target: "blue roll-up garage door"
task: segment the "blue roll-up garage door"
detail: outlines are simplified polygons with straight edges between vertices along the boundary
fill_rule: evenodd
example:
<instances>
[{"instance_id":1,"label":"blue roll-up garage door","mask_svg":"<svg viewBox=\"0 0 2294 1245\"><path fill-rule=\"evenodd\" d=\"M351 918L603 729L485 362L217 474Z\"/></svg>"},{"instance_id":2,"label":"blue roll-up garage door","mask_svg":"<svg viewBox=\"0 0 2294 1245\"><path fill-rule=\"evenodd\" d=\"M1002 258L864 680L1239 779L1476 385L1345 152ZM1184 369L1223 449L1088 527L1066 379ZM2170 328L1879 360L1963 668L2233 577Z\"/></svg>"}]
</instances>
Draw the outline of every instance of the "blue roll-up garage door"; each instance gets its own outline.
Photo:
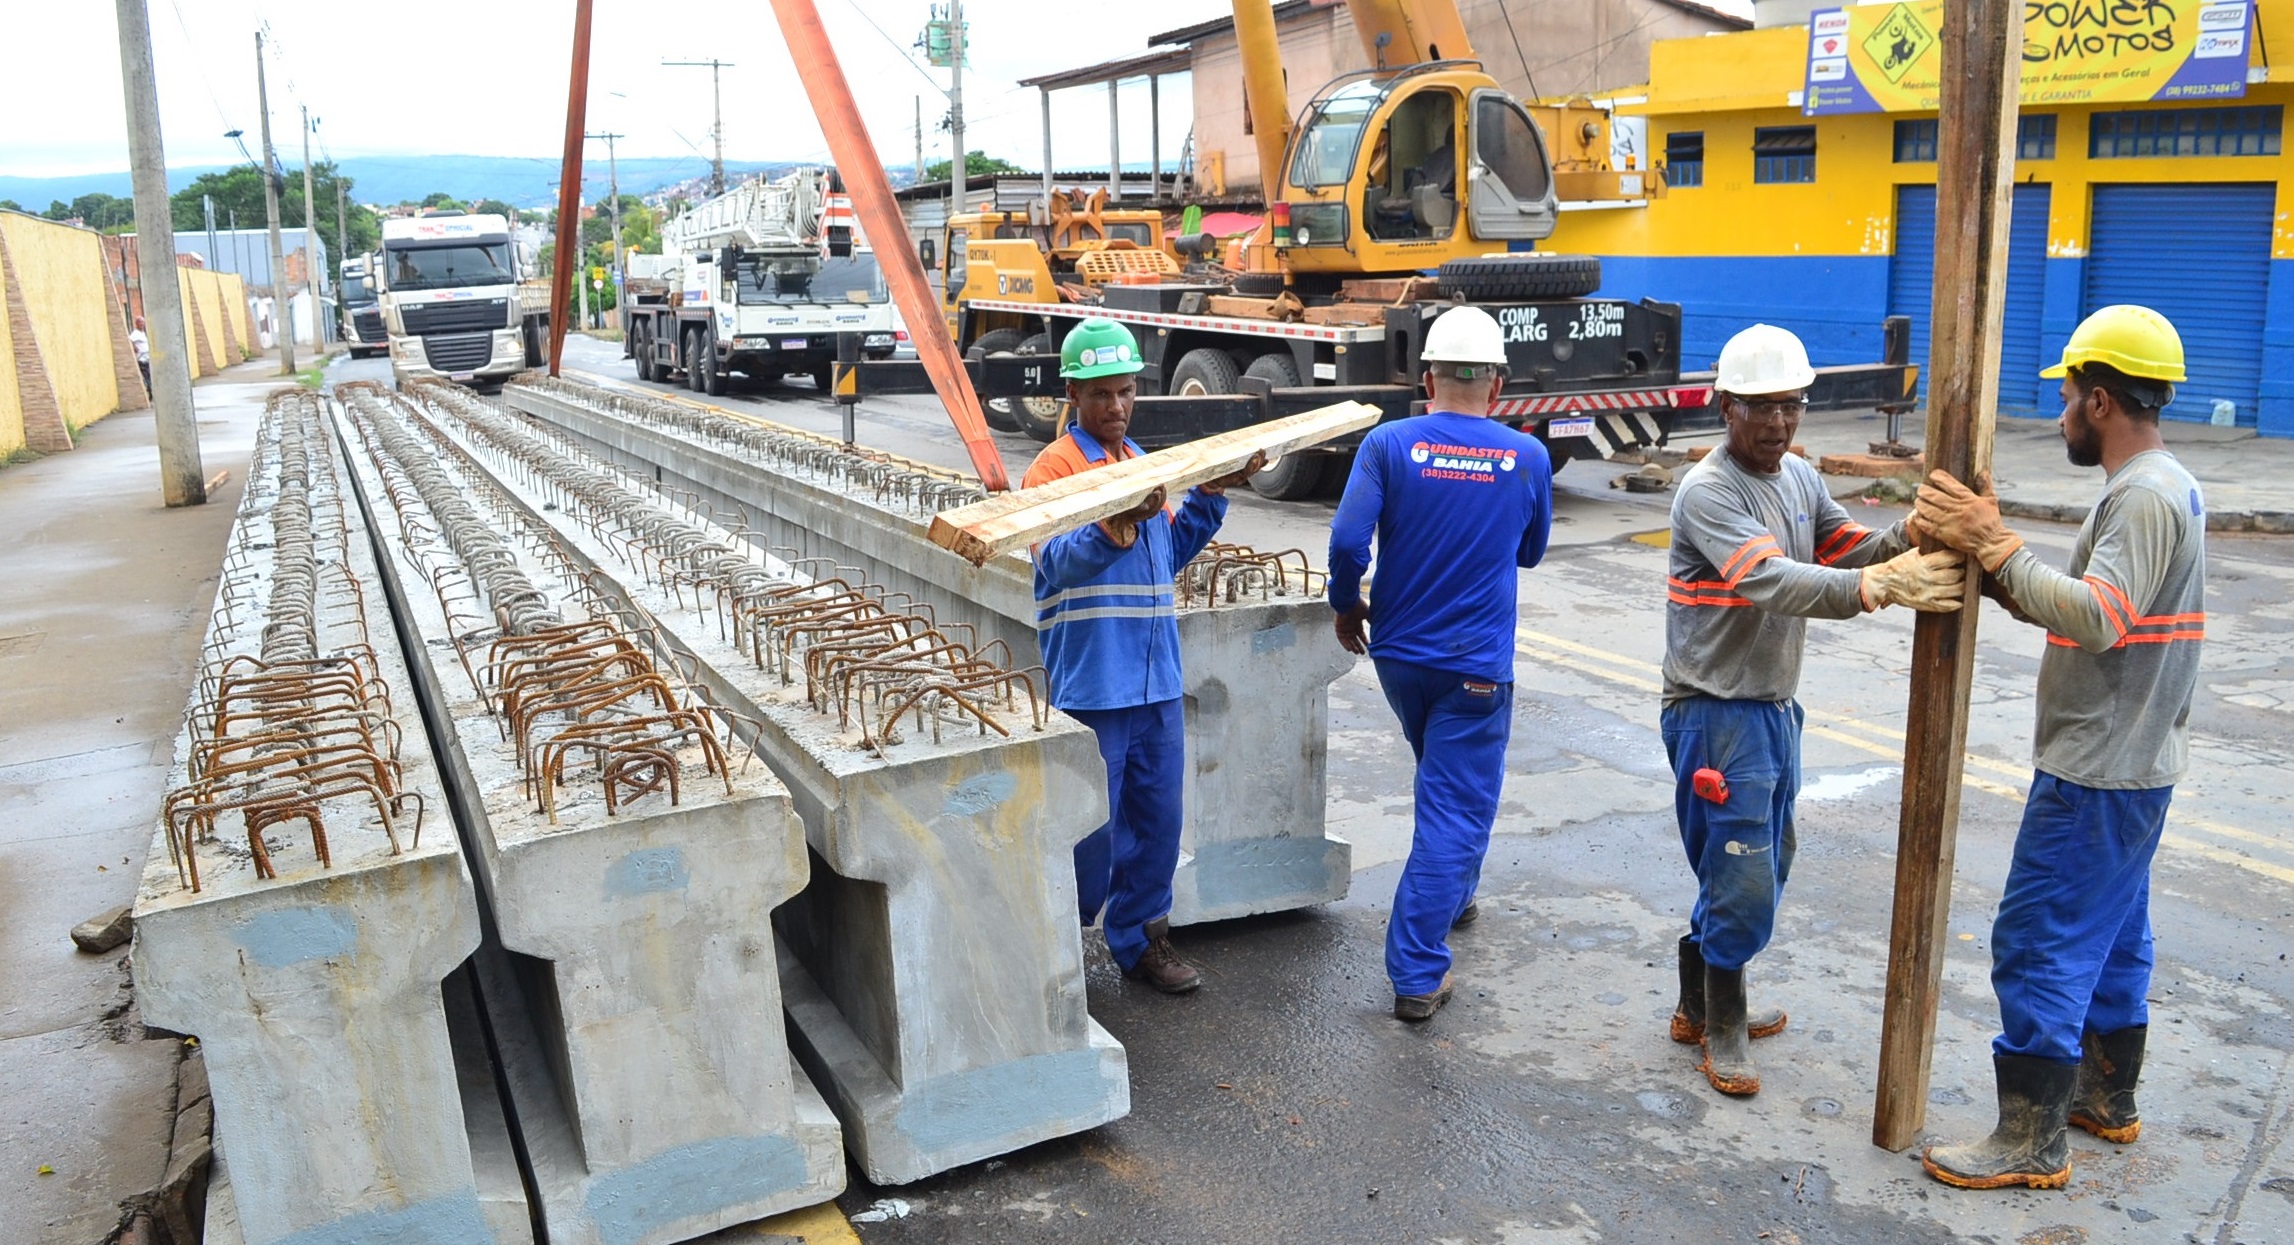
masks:
<instances>
[{"instance_id":1,"label":"blue roll-up garage door","mask_svg":"<svg viewBox=\"0 0 2294 1245\"><path fill-rule=\"evenodd\" d=\"M2237 424L2252 427L2256 419L2276 187L2269 183L2095 185L2082 314L2110 304L2133 303L2155 308L2175 325L2184 343L2189 380L2178 387L2177 401L2163 413L2170 418L2207 421L2217 399L2235 403Z\"/></svg>"},{"instance_id":2,"label":"blue roll-up garage door","mask_svg":"<svg viewBox=\"0 0 2294 1245\"><path fill-rule=\"evenodd\" d=\"M2044 293L2047 229L2050 207L2050 186L2027 182L2014 187L1999 388L2000 409L2016 414L2055 413L2054 405L2041 399L2042 386L2051 391L2054 383L2040 381L2040 324ZM1894 258L1891 264L1888 314L1907 316L1911 322L1911 360L1922 366L1921 389L1924 396L1928 358L1936 224L1936 191L1932 185L1898 187Z\"/></svg>"}]
</instances>

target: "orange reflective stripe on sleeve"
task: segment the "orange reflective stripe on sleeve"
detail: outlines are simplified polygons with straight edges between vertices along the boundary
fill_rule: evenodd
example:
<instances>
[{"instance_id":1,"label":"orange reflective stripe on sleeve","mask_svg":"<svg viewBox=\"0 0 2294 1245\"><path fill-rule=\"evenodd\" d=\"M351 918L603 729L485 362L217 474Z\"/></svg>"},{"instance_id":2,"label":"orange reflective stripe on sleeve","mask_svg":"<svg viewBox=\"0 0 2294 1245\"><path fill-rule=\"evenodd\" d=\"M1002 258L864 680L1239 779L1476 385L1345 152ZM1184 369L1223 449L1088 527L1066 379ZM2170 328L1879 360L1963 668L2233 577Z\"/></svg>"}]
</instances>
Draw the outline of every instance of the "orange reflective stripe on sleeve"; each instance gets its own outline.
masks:
<instances>
[{"instance_id":1,"label":"orange reflective stripe on sleeve","mask_svg":"<svg viewBox=\"0 0 2294 1245\"><path fill-rule=\"evenodd\" d=\"M1733 585L1741 575L1742 571L1765 556L1776 556L1782 554L1776 539L1772 534L1764 533L1747 541L1718 569L1720 574ZM1753 558L1751 564L1746 561L1747 557Z\"/></svg>"}]
</instances>

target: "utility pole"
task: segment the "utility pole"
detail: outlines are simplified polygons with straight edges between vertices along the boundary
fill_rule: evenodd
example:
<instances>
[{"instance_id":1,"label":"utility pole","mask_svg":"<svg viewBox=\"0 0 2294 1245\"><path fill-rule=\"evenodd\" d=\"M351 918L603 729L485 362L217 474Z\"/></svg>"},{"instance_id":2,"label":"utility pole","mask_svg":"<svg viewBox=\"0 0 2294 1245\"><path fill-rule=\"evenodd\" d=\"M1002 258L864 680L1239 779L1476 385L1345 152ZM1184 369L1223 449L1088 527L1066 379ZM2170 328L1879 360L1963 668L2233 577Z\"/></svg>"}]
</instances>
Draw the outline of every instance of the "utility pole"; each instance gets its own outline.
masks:
<instances>
[{"instance_id":1,"label":"utility pole","mask_svg":"<svg viewBox=\"0 0 2294 1245\"><path fill-rule=\"evenodd\" d=\"M326 337L325 320L322 315L321 286L316 238L315 213L315 194L310 149L311 123L306 105L301 108L303 132L304 163L306 276L313 309L314 353L323 357Z\"/></svg>"},{"instance_id":2,"label":"utility pole","mask_svg":"<svg viewBox=\"0 0 2294 1245\"><path fill-rule=\"evenodd\" d=\"M274 305L274 324L281 365L281 375L292 375L297 371L292 316L288 298L283 297L284 258L280 227L280 199L268 108L262 32L256 31L255 36L257 55L258 84L264 166L262 171L269 233L270 270L268 282Z\"/></svg>"},{"instance_id":3,"label":"utility pole","mask_svg":"<svg viewBox=\"0 0 2294 1245\"><path fill-rule=\"evenodd\" d=\"M951 162L948 216L950 220L963 211L965 193L968 188L968 164L962 96L962 77L965 54L965 42L961 0L949 0L951 67L950 113L953 144L953 158Z\"/></svg>"},{"instance_id":4,"label":"utility pole","mask_svg":"<svg viewBox=\"0 0 2294 1245\"><path fill-rule=\"evenodd\" d=\"M338 218L338 263L351 257L347 243L347 194L338 164L336 171Z\"/></svg>"},{"instance_id":5,"label":"utility pole","mask_svg":"<svg viewBox=\"0 0 2294 1245\"><path fill-rule=\"evenodd\" d=\"M2020 68L2022 4L2015 0L1958 0L1943 26L1934 283L1926 463L1972 486L1991 466L2005 291ZM1969 694L1975 654L1980 568L1970 566L1966 603L1959 612L1916 616L1895 884L1873 1133L1876 1146L1899 1151L1914 1142L1924 1124L1960 808Z\"/></svg>"},{"instance_id":6,"label":"utility pole","mask_svg":"<svg viewBox=\"0 0 2294 1245\"><path fill-rule=\"evenodd\" d=\"M619 202L617 164L615 142L621 135L617 133L586 134L587 138L601 139L607 143L609 155L609 208L614 250L613 283L615 295L614 306L617 322L622 321L621 311L626 278L626 265L622 238L621 207Z\"/></svg>"},{"instance_id":7,"label":"utility pole","mask_svg":"<svg viewBox=\"0 0 2294 1245\"><path fill-rule=\"evenodd\" d=\"M924 181L923 134L921 119L921 95L914 97L915 109L915 134L914 183L919 185Z\"/></svg>"},{"instance_id":8,"label":"utility pole","mask_svg":"<svg viewBox=\"0 0 2294 1245\"><path fill-rule=\"evenodd\" d=\"M708 67L712 72L713 112L712 136L714 147L711 187L711 195L722 195L726 188L724 169L720 73L722 68L734 67L733 63L712 59L705 61L662 61L663 66L676 67Z\"/></svg>"},{"instance_id":9,"label":"utility pole","mask_svg":"<svg viewBox=\"0 0 2294 1245\"><path fill-rule=\"evenodd\" d=\"M146 0L116 0L121 65L129 130L136 223L136 243L146 318L155 427L165 505L172 507L204 504L206 497L187 349L188 338L176 272L175 249Z\"/></svg>"},{"instance_id":10,"label":"utility pole","mask_svg":"<svg viewBox=\"0 0 2294 1245\"><path fill-rule=\"evenodd\" d=\"M567 302L568 284L578 269L580 190L589 70L592 0L575 0L575 21L568 90L566 126L561 164L550 311L549 375L560 375L565 329L562 314Z\"/></svg>"},{"instance_id":11,"label":"utility pole","mask_svg":"<svg viewBox=\"0 0 2294 1245\"><path fill-rule=\"evenodd\" d=\"M214 208L211 195L203 194L202 201L204 224L208 242L207 258L210 265L220 267L220 257L218 253L218 241L216 236Z\"/></svg>"}]
</instances>

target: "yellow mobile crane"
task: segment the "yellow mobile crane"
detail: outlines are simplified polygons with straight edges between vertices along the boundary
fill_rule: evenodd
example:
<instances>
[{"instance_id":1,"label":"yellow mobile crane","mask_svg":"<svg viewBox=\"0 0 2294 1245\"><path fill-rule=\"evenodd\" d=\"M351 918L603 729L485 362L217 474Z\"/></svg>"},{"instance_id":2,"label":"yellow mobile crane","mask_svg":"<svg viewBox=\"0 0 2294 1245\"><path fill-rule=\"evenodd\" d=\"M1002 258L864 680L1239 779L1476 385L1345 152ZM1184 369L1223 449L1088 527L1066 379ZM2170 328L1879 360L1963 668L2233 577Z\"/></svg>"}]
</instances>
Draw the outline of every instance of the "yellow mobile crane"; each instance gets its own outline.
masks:
<instances>
[{"instance_id":1,"label":"yellow mobile crane","mask_svg":"<svg viewBox=\"0 0 2294 1245\"><path fill-rule=\"evenodd\" d=\"M1052 359L1064 334L1087 315L1111 317L1132 327L1147 359L1131 436L1154 449L1343 398L1375 402L1399 418L1418 400L1419 349L1430 322L1457 301L1484 306L1506 331L1510 378L1492 414L1546 440L1557 465L1574 458L1610 458L1665 441L1678 416L1708 412L1711 380L1680 373L1681 308L1675 303L1590 297L1602 284L1598 259L1531 250L1554 229L1561 199L1636 199L1663 193L1654 171L1609 167L1606 113L1578 102L1530 111L1481 68L1453 0L1345 0L1370 67L1337 75L1291 118L1271 0L1233 0L1247 99L1268 210L1259 232L1211 264L1207 238L1178 239L1175 250L1198 261L1176 276L1127 276L1094 286L1063 286L1059 302L982 288L999 267L976 240L968 244L964 296L950 308L958 346L988 346L972 362L982 395L1039 440L1057 435L1062 417ZM1280 460L1252 482L1261 493L1300 499L1343 482L1350 446L1341 442ZM1869 407L1908 399L1914 368L1884 365L1821 381L1818 405ZM915 380L861 368L852 394L915 392Z\"/></svg>"}]
</instances>

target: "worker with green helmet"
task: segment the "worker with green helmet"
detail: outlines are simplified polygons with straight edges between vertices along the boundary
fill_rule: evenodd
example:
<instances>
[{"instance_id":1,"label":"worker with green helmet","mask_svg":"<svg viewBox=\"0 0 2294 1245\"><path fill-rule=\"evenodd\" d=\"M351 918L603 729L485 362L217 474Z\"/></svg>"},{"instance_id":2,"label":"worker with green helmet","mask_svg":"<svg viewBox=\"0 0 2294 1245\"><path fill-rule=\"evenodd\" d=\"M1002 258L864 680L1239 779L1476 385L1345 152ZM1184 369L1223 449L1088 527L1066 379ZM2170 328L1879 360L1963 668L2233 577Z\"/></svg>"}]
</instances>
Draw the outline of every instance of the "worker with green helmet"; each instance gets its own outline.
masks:
<instances>
[{"instance_id":1,"label":"worker with green helmet","mask_svg":"<svg viewBox=\"0 0 2294 1245\"><path fill-rule=\"evenodd\" d=\"M1175 602L1176 575L1215 537L1226 512L1225 490L1265 463L1260 455L1240 473L1197 485L1177 510L1168 512L1160 488L1129 512L1041 541L1033 551L1037 624L1053 704L1094 730L1107 771L1109 820L1075 848L1079 909L1084 924L1099 918L1110 954L1125 975L1169 994L1191 991L1201 976L1171 945L1168 922L1180 845L1185 764L1183 696ZM1138 456L1142 449L1127 436L1144 359L1131 330L1114 320L1093 317L1069 331L1061 347L1061 370L1075 419L1033 462L1022 483L1026 489Z\"/></svg>"},{"instance_id":2,"label":"worker with green helmet","mask_svg":"<svg viewBox=\"0 0 2294 1245\"><path fill-rule=\"evenodd\" d=\"M2071 464L2105 470L2104 488L2076 537L2067 574L2051 569L2004 525L1986 479L1974 491L1939 471L1919 490L1916 518L1937 540L1976 557L1989 577L1984 592L2048 634L2038 676L2034 776L1993 929L1993 980L2004 1031L1993 1042L1998 1110L1995 1131L1972 1144L1932 1147L1923 1160L1930 1176L1959 1188L2062 1187L2071 1176L2067 1124L2117 1144L2133 1144L2142 1130L2133 1093L2144 1059L2153 950L2148 908L2150 871L2173 790L2188 764L2189 720L2204 634L2204 504L2198 484L2163 445L2158 416L2186 376L2183 346L2173 325L2150 308L2119 304L2095 311L2072 333L2059 364L2041 375L2062 380L2060 428Z\"/></svg>"}]
</instances>

